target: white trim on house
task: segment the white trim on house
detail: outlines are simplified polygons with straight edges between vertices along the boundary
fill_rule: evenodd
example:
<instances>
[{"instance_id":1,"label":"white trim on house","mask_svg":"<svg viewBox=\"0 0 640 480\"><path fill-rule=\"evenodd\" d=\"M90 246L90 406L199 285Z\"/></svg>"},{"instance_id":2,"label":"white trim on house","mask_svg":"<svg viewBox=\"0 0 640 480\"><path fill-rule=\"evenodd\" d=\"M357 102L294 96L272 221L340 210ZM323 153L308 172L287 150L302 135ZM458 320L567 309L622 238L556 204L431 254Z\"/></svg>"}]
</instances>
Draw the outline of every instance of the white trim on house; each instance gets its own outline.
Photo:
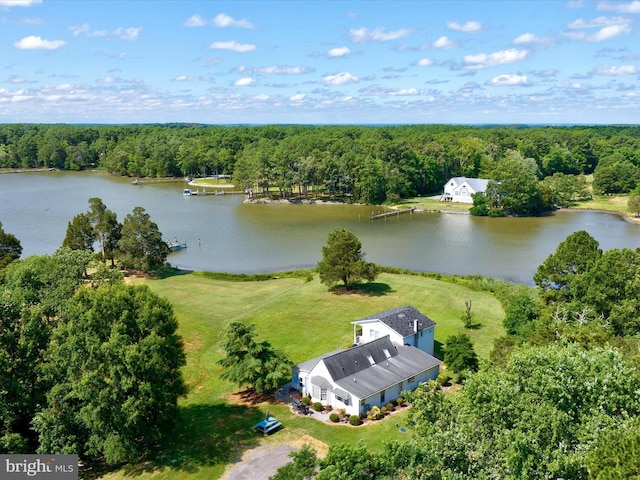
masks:
<instances>
[{"instance_id":1,"label":"white trim on house","mask_svg":"<svg viewBox=\"0 0 640 480\"><path fill-rule=\"evenodd\" d=\"M448 201L466 203L473 203L473 199L472 195L476 193L485 193L489 180L487 179L460 177L453 177L447 181L443 188L443 194L441 198L442 201Z\"/></svg>"}]
</instances>

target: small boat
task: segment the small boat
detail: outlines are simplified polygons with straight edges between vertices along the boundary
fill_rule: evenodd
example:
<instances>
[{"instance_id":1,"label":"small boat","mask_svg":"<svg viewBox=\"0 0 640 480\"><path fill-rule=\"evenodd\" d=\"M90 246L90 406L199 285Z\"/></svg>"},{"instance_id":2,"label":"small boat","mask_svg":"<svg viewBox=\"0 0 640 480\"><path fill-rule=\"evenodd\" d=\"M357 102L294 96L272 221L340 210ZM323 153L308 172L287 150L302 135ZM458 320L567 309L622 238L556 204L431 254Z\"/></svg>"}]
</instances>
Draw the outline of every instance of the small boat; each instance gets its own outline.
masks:
<instances>
[{"instance_id":1,"label":"small boat","mask_svg":"<svg viewBox=\"0 0 640 480\"><path fill-rule=\"evenodd\" d=\"M184 189L183 191L183 195L186 196L190 196L192 195L192 191L189 189Z\"/></svg>"}]
</instances>

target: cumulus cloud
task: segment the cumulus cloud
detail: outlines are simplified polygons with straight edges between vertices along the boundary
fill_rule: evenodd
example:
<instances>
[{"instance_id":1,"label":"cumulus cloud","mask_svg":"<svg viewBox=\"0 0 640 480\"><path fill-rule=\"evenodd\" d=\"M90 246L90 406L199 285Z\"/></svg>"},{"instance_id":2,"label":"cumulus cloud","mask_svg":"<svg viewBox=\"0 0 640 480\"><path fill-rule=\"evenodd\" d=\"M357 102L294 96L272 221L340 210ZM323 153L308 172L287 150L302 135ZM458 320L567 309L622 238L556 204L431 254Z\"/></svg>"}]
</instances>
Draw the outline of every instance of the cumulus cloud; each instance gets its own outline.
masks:
<instances>
[{"instance_id":1,"label":"cumulus cloud","mask_svg":"<svg viewBox=\"0 0 640 480\"><path fill-rule=\"evenodd\" d=\"M427 58L423 58L419 60L416 63L417 66L429 66L433 64L433 62L431 59Z\"/></svg>"},{"instance_id":2,"label":"cumulus cloud","mask_svg":"<svg viewBox=\"0 0 640 480\"><path fill-rule=\"evenodd\" d=\"M563 32L564 35L572 39L590 42L597 42L607 40L622 35L631 33L631 20L624 17L607 17L601 16L590 21L586 21L582 19L575 20L567 25L568 31ZM593 33L587 33L593 29L598 29Z\"/></svg>"},{"instance_id":3,"label":"cumulus cloud","mask_svg":"<svg viewBox=\"0 0 640 480\"><path fill-rule=\"evenodd\" d=\"M241 53L254 51L257 47L253 44L241 44L235 41L218 41L212 43L209 47L210 49L225 50Z\"/></svg>"},{"instance_id":4,"label":"cumulus cloud","mask_svg":"<svg viewBox=\"0 0 640 480\"><path fill-rule=\"evenodd\" d=\"M39 36L28 36L13 44L16 49L33 50L41 49L48 50L54 50L64 46L66 42L62 40L54 40L52 41L43 39Z\"/></svg>"},{"instance_id":5,"label":"cumulus cloud","mask_svg":"<svg viewBox=\"0 0 640 480\"><path fill-rule=\"evenodd\" d=\"M5 7L27 7L33 5L42 3L42 0L0 0L0 6Z\"/></svg>"},{"instance_id":6,"label":"cumulus cloud","mask_svg":"<svg viewBox=\"0 0 640 480\"><path fill-rule=\"evenodd\" d=\"M412 34L412 30L404 28L392 31L387 31L380 27L370 30L364 27L357 29L351 29L349 32L349 37L353 43L360 44L365 44L373 42L382 42L391 41L407 37Z\"/></svg>"},{"instance_id":7,"label":"cumulus cloud","mask_svg":"<svg viewBox=\"0 0 640 480\"><path fill-rule=\"evenodd\" d=\"M389 91L389 95L394 96L412 96L419 95L419 90L415 88L408 88L410 89L405 89L395 90Z\"/></svg>"},{"instance_id":8,"label":"cumulus cloud","mask_svg":"<svg viewBox=\"0 0 640 480\"><path fill-rule=\"evenodd\" d=\"M234 86L250 86L254 84L255 84L256 80L250 77L246 77L238 79L234 82Z\"/></svg>"},{"instance_id":9,"label":"cumulus cloud","mask_svg":"<svg viewBox=\"0 0 640 480\"><path fill-rule=\"evenodd\" d=\"M275 66L260 67L254 70L260 73L268 74L289 75L293 75L304 74L309 73L314 71L314 69L309 67L299 66L281 66L273 65Z\"/></svg>"},{"instance_id":10,"label":"cumulus cloud","mask_svg":"<svg viewBox=\"0 0 640 480\"><path fill-rule=\"evenodd\" d=\"M627 75L634 75L638 73L638 70L634 66L630 65L614 66L605 65L601 65L595 68L594 73L598 75L612 76Z\"/></svg>"},{"instance_id":11,"label":"cumulus cloud","mask_svg":"<svg viewBox=\"0 0 640 480\"><path fill-rule=\"evenodd\" d=\"M330 75L323 78L323 83L333 85L342 85L359 82L359 78L347 72L343 72L335 75Z\"/></svg>"},{"instance_id":12,"label":"cumulus cloud","mask_svg":"<svg viewBox=\"0 0 640 480\"><path fill-rule=\"evenodd\" d=\"M198 14L194 14L194 15L190 17L183 21L182 25L188 27L199 27L207 25L207 21L202 17Z\"/></svg>"},{"instance_id":13,"label":"cumulus cloud","mask_svg":"<svg viewBox=\"0 0 640 480\"><path fill-rule=\"evenodd\" d=\"M489 54L482 53L474 55L467 55L463 57L464 64L464 68L468 70L477 70L494 66L514 63L526 59L528 55L528 50L509 49L508 50L500 51Z\"/></svg>"},{"instance_id":14,"label":"cumulus cloud","mask_svg":"<svg viewBox=\"0 0 640 480\"><path fill-rule=\"evenodd\" d=\"M224 13L220 13L211 20L204 19L200 14L195 14L183 21L182 25L186 27L201 27L211 25L224 28L227 27L235 27L240 28L253 29L254 25L248 20L244 18L242 19L236 19Z\"/></svg>"},{"instance_id":15,"label":"cumulus cloud","mask_svg":"<svg viewBox=\"0 0 640 480\"><path fill-rule=\"evenodd\" d=\"M614 11L619 13L634 14L640 13L640 1L636 0L629 3L598 2L597 9L603 11Z\"/></svg>"},{"instance_id":16,"label":"cumulus cloud","mask_svg":"<svg viewBox=\"0 0 640 480\"><path fill-rule=\"evenodd\" d=\"M498 86L529 86L530 84L528 79L526 75L514 75L504 74L493 78L487 82L489 85Z\"/></svg>"},{"instance_id":17,"label":"cumulus cloud","mask_svg":"<svg viewBox=\"0 0 640 480\"><path fill-rule=\"evenodd\" d=\"M348 47L344 46L342 47L338 47L330 49L327 53L327 56L332 57L341 57L350 53L350 49Z\"/></svg>"},{"instance_id":18,"label":"cumulus cloud","mask_svg":"<svg viewBox=\"0 0 640 480\"><path fill-rule=\"evenodd\" d=\"M449 30L468 33L473 33L481 31L483 27L481 23L477 21L468 21L462 25L456 22L447 22L447 27Z\"/></svg>"},{"instance_id":19,"label":"cumulus cloud","mask_svg":"<svg viewBox=\"0 0 640 480\"><path fill-rule=\"evenodd\" d=\"M136 40L142 30L142 27L118 27L113 33L113 35L121 39L131 41Z\"/></svg>"},{"instance_id":20,"label":"cumulus cloud","mask_svg":"<svg viewBox=\"0 0 640 480\"><path fill-rule=\"evenodd\" d=\"M105 30L92 30L90 23L84 23L86 24L71 26L69 29L75 38L83 34L92 37L106 37L110 36L124 40L133 41L137 39L143 27L119 27L111 33Z\"/></svg>"},{"instance_id":21,"label":"cumulus cloud","mask_svg":"<svg viewBox=\"0 0 640 480\"><path fill-rule=\"evenodd\" d=\"M517 45L527 45L550 46L553 42L552 38L546 37L539 37L532 33L527 32L527 33L522 34L517 37L513 39L512 44Z\"/></svg>"},{"instance_id":22,"label":"cumulus cloud","mask_svg":"<svg viewBox=\"0 0 640 480\"><path fill-rule=\"evenodd\" d=\"M289 97L290 102L291 101L294 102L298 102L303 100L306 96L305 94L296 94Z\"/></svg>"},{"instance_id":23,"label":"cumulus cloud","mask_svg":"<svg viewBox=\"0 0 640 480\"><path fill-rule=\"evenodd\" d=\"M444 49L451 49L457 47L456 43L450 40L445 36L441 36L433 43L433 47L435 48Z\"/></svg>"},{"instance_id":24,"label":"cumulus cloud","mask_svg":"<svg viewBox=\"0 0 640 480\"><path fill-rule=\"evenodd\" d=\"M235 19L228 15L224 13L219 13L212 21L213 25L220 27L236 27L249 29L253 29L254 27L252 23L246 19Z\"/></svg>"}]
</instances>

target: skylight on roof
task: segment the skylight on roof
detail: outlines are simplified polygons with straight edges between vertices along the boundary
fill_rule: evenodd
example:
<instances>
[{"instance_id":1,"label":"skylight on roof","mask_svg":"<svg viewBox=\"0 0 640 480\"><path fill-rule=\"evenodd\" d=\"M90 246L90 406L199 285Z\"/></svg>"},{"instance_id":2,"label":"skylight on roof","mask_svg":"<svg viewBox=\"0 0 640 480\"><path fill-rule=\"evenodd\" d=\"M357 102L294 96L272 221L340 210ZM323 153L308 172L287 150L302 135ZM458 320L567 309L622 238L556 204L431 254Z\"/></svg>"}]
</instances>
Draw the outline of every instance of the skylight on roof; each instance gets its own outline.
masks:
<instances>
[{"instance_id":1,"label":"skylight on roof","mask_svg":"<svg viewBox=\"0 0 640 480\"><path fill-rule=\"evenodd\" d=\"M385 355L387 359L391 358L391 355L388 349L384 347L383 352Z\"/></svg>"},{"instance_id":2,"label":"skylight on roof","mask_svg":"<svg viewBox=\"0 0 640 480\"><path fill-rule=\"evenodd\" d=\"M371 355L367 355L367 358L371 366L375 365L375 362L372 356Z\"/></svg>"}]
</instances>

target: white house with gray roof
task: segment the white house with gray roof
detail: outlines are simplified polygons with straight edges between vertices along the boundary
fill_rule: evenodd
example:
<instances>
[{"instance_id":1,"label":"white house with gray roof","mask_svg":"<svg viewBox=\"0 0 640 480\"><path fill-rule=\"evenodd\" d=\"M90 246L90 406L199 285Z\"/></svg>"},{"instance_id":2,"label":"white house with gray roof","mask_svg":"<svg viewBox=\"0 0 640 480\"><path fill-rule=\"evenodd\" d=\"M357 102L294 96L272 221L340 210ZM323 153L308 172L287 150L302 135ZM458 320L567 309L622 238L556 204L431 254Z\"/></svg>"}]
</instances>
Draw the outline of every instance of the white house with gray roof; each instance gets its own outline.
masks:
<instances>
[{"instance_id":1,"label":"white house with gray roof","mask_svg":"<svg viewBox=\"0 0 640 480\"><path fill-rule=\"evenodd\" d=\"M363 414L373 406L382 406L400 396L404 390L414 390L420 383L436 379L439 372L440 361L425 350L433 352L433 328L436 324L412 307L394 309L353 322L355 328L362 321L363 332L378 329L379 335L375 338L368 337L366 342L362 339L349 349L333 351L294 366L292 370L293 380L292 384L300 389L303 395L309 395L313 402L320 402L338 409L343 409L349 414ZM409 329L410 320L412 334L404 335ZM387 324L401 322L393 328ZM426 345L430 337L432 346Z\"/></svg>"},{"instance_id":2,"label":"white house with gray roof","mask_svg":"<svg viewBox=\"0 0 640 480\"><path fill-rule=\"evenodd\" d=\"M487 179L460 177L454 177L448 180L443 189L442 201L447 201L467 203L473 203L472 195L476 193L485 193L489 180Z\"/></svg>"}]
</instances>

